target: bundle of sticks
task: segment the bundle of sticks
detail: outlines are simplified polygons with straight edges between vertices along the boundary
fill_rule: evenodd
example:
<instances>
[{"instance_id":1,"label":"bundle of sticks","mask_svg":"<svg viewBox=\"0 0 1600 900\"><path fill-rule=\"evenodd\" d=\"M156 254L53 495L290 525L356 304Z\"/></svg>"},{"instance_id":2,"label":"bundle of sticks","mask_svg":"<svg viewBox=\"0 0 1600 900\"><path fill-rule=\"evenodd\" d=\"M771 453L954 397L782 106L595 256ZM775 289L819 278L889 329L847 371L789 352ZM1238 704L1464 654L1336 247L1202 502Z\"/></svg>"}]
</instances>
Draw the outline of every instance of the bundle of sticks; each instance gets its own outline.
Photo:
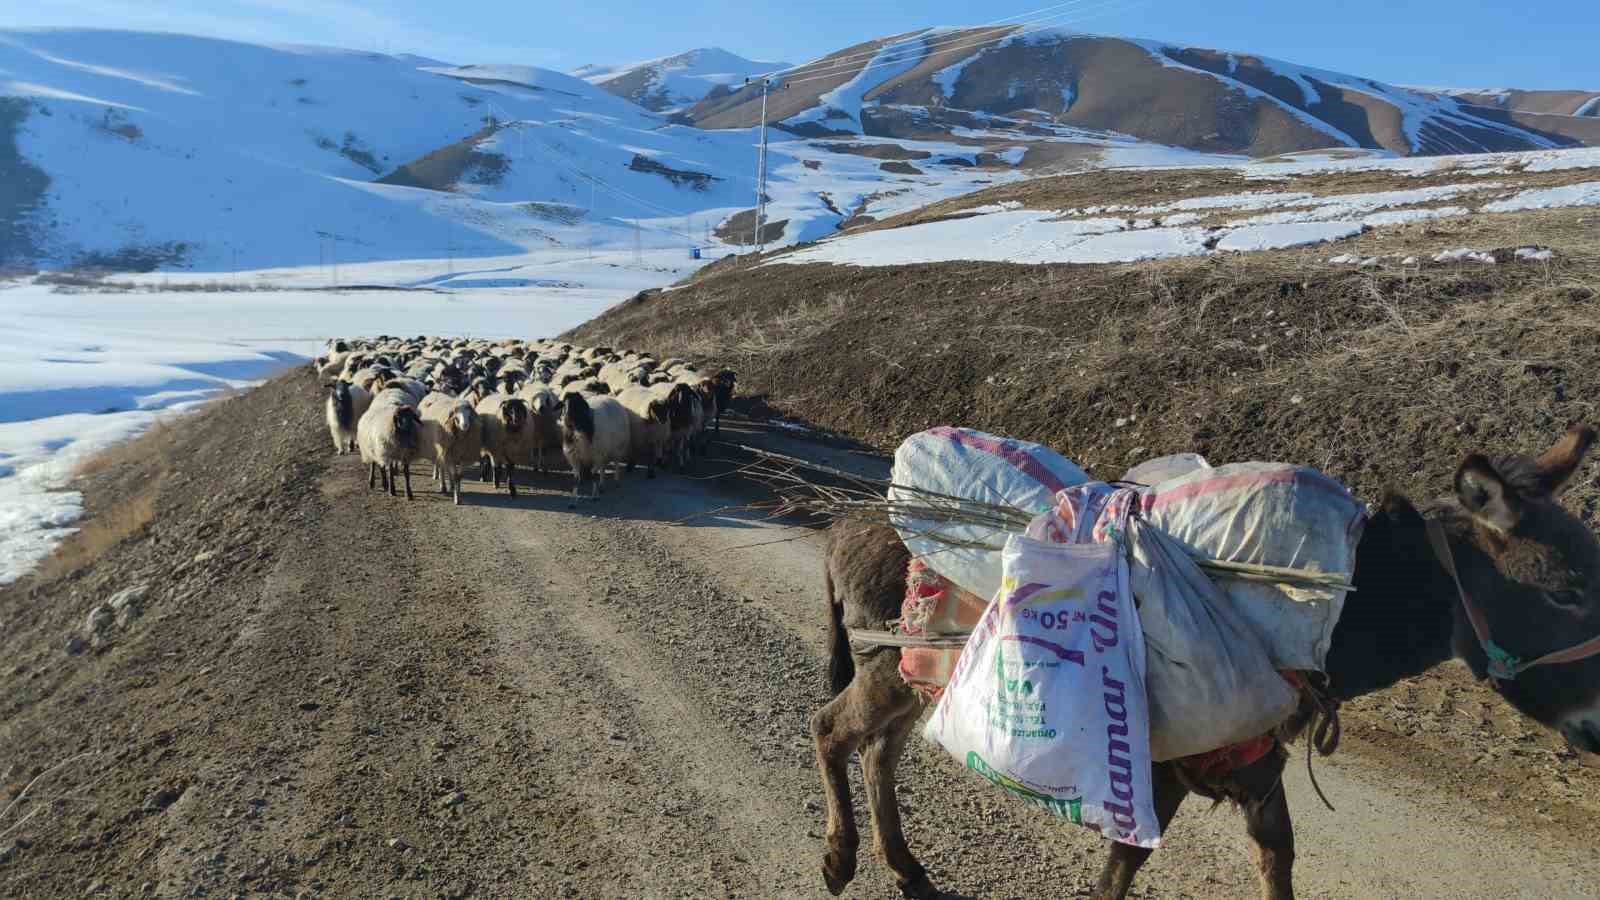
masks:
<instances>
[{"instance_id":1,"label":"bundle of sticks","mask_svg":"<svg viewBox=\"0 0 1600 900\"><path fill-rule=\"evenodd\" d=\"M765 507L775 516L801 514L828 519L850 519L890 524L905 538L919 538L944 547L1001 551L1009 534L1023 534L1036 514L1023 509L974 500L865 476L752 447L737 445L755 458L737 471L771 486L778 499ZM1195 564L1215 578L1269 582L1329 591L1355 591L1342 574L1211 559L1195 555Z\"/></svg>"}]
</instances>

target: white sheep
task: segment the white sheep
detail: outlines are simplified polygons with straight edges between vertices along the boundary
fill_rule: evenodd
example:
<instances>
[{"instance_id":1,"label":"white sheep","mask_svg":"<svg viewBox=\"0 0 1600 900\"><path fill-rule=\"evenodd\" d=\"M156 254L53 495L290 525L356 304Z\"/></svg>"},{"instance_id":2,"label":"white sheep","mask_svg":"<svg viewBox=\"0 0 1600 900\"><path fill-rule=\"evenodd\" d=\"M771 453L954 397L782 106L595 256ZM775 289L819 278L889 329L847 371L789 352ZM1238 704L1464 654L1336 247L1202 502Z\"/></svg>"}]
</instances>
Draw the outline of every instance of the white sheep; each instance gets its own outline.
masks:
<instances>
[{"instance_id":1,"label":"white sheep","mask_svg":"<svg viewBox=\"0 0 1600 900\"><path fill-rule=\"evenodd\" d=\"M433 460L436 478L443 492L452 494L456 505L461 503L461 470L464 465L478 460L481 454L483 433L480 418L469 401L437 392L428 394L419 406L422 425L423 453Z\"/></svg>"},{"instance_id":2,"label":"white sheep","mask_svg":"<svg viewBox=\"0 0 1600 900\"><path fill-rule=\"evenodd\" d=\"M592 499L598 499L606 469L614 463L619 467L614 476L615 484L620 487L621 481L620 466L626 463L629 455L631 438L628 411L617 399L609 396L586 397L580 391L564 394L562 422L563 452L575 475L573 498L575 504L584 480L593 478Z\"/></svg>"},{"instance_id":3,"label":"white sheep","mask_svg":"<svg viewBox=\"0 0 1600 900\"><path fill-rule=\"evenodd\" d=\"M407 500L413 499L410 483L409 463L417 456L420 445L420 420L416 407L408 402L396 401L394 395L407 396L402 390L387 391L375 399L360 421L358 428L358 443L363 461L369 465L369 491L373 486L378 473L382 471L384 488L394 497L397 470L404 473Z\"/></svg>"}]
</instances>

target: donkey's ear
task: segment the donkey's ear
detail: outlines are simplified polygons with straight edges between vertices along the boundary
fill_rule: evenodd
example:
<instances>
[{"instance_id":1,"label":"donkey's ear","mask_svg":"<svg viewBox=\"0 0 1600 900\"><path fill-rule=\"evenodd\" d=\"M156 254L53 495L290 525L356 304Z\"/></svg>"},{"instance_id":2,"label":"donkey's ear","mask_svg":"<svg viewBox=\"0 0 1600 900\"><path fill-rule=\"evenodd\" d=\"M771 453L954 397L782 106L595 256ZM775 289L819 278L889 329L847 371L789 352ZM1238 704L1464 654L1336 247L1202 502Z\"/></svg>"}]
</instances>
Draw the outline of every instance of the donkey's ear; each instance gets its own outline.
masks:
<instances>
[{"instance_id":1,"label":"donkey's ear","mask_svg":"<svg viewBox=\"0 0 1600 900\"><path fill-rule=\"evenodd\" d=\"M1476 521L1498 532L1510 532L1521 519L1523 501L1514 488L1506 482L1482 454L1471 454L1461 465L1456 474L1455 487L1458 499Z\"/></svg>"},{"instance_id":2,"label":"donkey's ear","mask_svg":"<svg viewBox=\"0 0 1600 900\"><path fill-rule=\"evenodd\" d=\"M1560 491L1577 471L1585 454L1596 438L1595 430L1583 424L1573 424L1560 441L1536 460L1537 476L1537 489L1547 496L1552 496Z\"/></svg>"}]
</instances>

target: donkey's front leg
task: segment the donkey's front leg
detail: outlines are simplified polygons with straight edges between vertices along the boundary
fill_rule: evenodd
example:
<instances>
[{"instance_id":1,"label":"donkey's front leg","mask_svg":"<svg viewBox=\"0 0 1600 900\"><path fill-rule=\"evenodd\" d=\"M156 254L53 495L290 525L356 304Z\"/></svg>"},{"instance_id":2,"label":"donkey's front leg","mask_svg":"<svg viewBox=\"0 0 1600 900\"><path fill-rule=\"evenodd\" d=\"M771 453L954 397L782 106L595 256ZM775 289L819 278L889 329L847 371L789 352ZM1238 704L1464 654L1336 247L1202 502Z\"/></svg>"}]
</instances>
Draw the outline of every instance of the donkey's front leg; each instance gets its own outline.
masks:
<instances>
[{"instance_id":1,"label":"donkey's front leg","mask_svg":"<svg viewBox=\"0 0 1600 900\"><path fill-rule=\"evenodd\" d=\"M1121 843L1112 843L1094 896L1095 900L1124 900L1140 867L1146 862L1154 850ZM1164 833L1188 792L1178 777L1173 763L1157 763L1152 766L1153 801L1161 829Z\"/></svg>"},{"instance_id":2,"label":"donkey's front leg","mask_svg":"<svg viewBox=\"0 0 1600 900\"><path fill-rule=\"evenodd\" d=\"M1293 900L1292 871L1295 854L1292 824L1282 781L1282 773L1286 762L1282 755L1274 753L1235 773L1234 777L1249 793L1241 805L1246 817L1247 831L1253 843L1260 882L1265 900Z\"/></svg>"}]
</instances>

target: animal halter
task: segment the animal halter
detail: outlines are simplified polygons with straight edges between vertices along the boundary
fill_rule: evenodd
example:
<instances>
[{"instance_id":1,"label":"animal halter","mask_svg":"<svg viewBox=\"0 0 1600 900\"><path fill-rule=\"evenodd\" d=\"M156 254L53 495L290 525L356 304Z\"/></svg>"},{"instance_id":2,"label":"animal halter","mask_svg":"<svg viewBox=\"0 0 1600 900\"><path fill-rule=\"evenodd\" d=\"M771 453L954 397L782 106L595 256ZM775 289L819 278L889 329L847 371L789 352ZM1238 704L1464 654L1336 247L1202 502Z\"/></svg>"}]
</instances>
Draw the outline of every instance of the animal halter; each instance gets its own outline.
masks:
<instances>
[{"instance_id":1,"label":"animal halter","mask_svg":"<svg viewBox=\"0 0 1600 900\"><path fill-rule=\"evenodd\" d=\"M1519 674L1535 666L1573 662L1600 654L1600 636L1561 650L1555 651L1529 661L1520 659L1492 640L1486 619L1463 585L1456 567L1451 549L1441 521L1436 518L1429 518L1426 523L1428 539L1435 555L1454 581L1466 616L1486 656L1488 675L1498 682L1514 680Z\"/></svg>"}]
</instances>

